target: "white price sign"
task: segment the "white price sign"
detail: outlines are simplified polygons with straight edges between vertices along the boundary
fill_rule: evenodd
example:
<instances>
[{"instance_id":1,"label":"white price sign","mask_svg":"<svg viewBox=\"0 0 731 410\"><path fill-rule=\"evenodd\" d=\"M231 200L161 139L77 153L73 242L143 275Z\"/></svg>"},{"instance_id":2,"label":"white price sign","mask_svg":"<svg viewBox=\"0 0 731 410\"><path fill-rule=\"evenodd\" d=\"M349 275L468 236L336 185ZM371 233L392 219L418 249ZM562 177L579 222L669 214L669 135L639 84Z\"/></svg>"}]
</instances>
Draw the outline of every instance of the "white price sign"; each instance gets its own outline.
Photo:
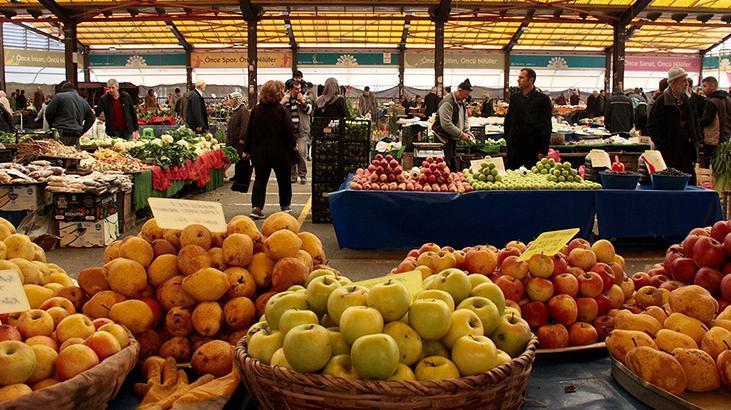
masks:
<instances>
[{"instance_id":1,"label":"white price sign","mask_svg":"<svg viewBox=\"0 0 731 410\"><path fill-rule=\"evenodd\" d=\"M214 202L176 199L162 198L149 198L148 201L158 226L164 229L173 229L182 230L187 226L193 224L199 224L204 226L212 232L226 232L227 226L222 206L219 202Z\"/></svg>"}]
</instances>

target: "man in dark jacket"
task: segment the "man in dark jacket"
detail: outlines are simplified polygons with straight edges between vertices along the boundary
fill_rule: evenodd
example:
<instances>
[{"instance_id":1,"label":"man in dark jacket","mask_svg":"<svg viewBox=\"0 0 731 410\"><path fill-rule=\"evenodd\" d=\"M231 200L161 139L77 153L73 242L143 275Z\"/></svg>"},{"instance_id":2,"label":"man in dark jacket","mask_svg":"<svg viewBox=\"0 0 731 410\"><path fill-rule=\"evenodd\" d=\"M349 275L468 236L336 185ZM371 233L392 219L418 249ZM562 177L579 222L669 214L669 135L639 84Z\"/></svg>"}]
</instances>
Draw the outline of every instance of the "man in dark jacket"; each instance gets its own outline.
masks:
<instances>
[{"instance_id":1,"label":"man in dark jacket","mask_svg":"<svg viewBox=\"0 0 731 410\"><path fill-rule=\"evenodd\" d=\"M45 97L41 89L41 87L37 87L34 93L33 101L33 105L36 109L36 111L40 111L44 102L45 102Z\"/></svg>"},{"instance_id":2,"label":"man in dark jacket","mask_svg":"<svg viewBox=\"0 0 731 410\"><path fill-rule=\"evenodd\" d=\"M123 91L119 90L119 85L116 79L111 79L107 81L107 92L100 99L95 112L97 117L103 113L105 122L105 131L108 136L127 139L131 139L132 135L138 133L138 122L135 107L129 94Z\"/></svg>"},{"instance_id":3,"label":"man in dark jacket","mask_svg":"<svg viewBox=\"0 0 731 410\"><path fill-rule=\"evenodd\" d=\"M726 91L718 90L718 80L714 77L708 77L702 80L703 93L707 96L704 106L703 116L700 119L700 125L703 129L703 153L704 165L708 166L715 153L718 144L726 142L731 138L731 97Z\"/></svg>"},{"instance_id":4,"label":"man in dark jacket","mask_svg":"<svg viewBox=\"0 0 731 410\"><path fill-rule=\"evenodd\" d=\"M447 165L452 171L456 170L456 143L460 140L473 140L474 136L469 130L468 120L466 110L465 102L473 88L468 78L458 86L457 91L446 95L439 105L436 120L432 128L437 139L443 144L444 158Z\"/></svg>"},{"instance_id":5,"label":"man in dark jacket","mask_svg":"<svg viewBox=\"0 0 731 410\"><path fill-rule=\"evenodd\" d=\"M634 108L631 99L625 95L621 90L617 89L608 100L605 115L605 127L612 133L618 133L622 132L627 133L634 127Z\"/></svg>"},{"instance_id":6,"label":"man in dark jacket","mask_svg":"<svg viewBox=\"0 0 731 410\"><path fill-rule=\"evenodd\" d=\"M56 94L46 107L45 116L51 128L55 128L59 130L61 134L61 140L66 145L77 145L80 136L86 133L93 125L95 121L95 115L88 102L78 95L73 84L69 82L62 85L60 93Z\"/></svg>"},{"instance_id":7,"label":"man in dark jacket","mask_svg":"<svg viewBox=\"0 0 731 410\"><path fill-rule=\"evenodd\" d=\"M693 90L693 80L690 78L688 78L688 91L690 96L694 103L697 112L698 118L702 118L706 99L704 96Z\"/></svg>"},{"instance_id":8,"label":"man in dark jacket","mask_svg":"<svg viewBox=\"0 0 731 410\"><path fill-rule=\"evenodd\" d=\"M600 110L599 105L599 94L596 90L592 94L587 97L586 104L586 111L589 118L593 118L604 114L604 112Z\"/></svg>"},{"instance_id":9,"label":"man in dark jacket","mask_svg":"<svg viewBox=\"0 0 731 410\"><path fill-rule=\"evenodd\" d=\"M438 106L440 100L436 93L436 87L432 87L430 91L425 97L424 104L425 102L425 116L429 117L438 110Z\"/></svg>"},{"instance_id":10,"label":"man in dark jacket","mask_svg":"<svg viewBox=\"0 0 731 410\"><path fill-rule=\"evenodd\" d=\"M25 90L19 90L19 93L16 98L16 102L17 106L16 109L19 111L27 109L28 103L28 101L25 95Z\"/></svg>"},{"instance_id":11,"label":"man in dark jacket","mask_svg":"<svg viewBox=\"0 0 731 410\"><path fill-rule=\"evenodd\" d=\"M200 80L196 82L195 89L191 92L187 102L185 120L188 127L198 133L206 132L209 128L208 123L208 116L206 104L204 98L206 83Z\"/></svg>"},{"instance_id":12,"label":"man in dark jacket","mask_svg":"<svg viewBox=\"0 0 731 410\"><path fill-rule=\"evenodd\" d=\"M535 87L536 74L534 70L525 68L520 71L518 79L518 85L520 92L513 94L510 99L510 103L504 123L504 131L507 144L507 169L517 169L523 166L530 168L541 158L548 153L549 146L552 129L551 119L553 108L549 97L538 91Z\"/></svg>"},{"instance_id":13,"label":"man in dark jacket","mask_svg":"<svg viewBox=\"0 0 731 410\"><path fill-rule=\"evenodd\" d=\"M606 90L601 90L599 93L597 107L599 115L603 115L605 113L607 104L607 99Z\"/></svg>"},{"instance_id":14,"label":"man in dark jacket","mask_svg":"<svg viewBox=\"0 0 731 410\"><path fill-rule=\"evenodd\" d=\"M698 121L697 112L692 99L687 92L687 74L682 68L671 68L668 74L668 87L655 101L648 119L647 131L656 147L660 151L667 166L692 175L690 184L695 184L695 165L698 155L698 146L701 134Z\"/></svg>"}]
</instances>

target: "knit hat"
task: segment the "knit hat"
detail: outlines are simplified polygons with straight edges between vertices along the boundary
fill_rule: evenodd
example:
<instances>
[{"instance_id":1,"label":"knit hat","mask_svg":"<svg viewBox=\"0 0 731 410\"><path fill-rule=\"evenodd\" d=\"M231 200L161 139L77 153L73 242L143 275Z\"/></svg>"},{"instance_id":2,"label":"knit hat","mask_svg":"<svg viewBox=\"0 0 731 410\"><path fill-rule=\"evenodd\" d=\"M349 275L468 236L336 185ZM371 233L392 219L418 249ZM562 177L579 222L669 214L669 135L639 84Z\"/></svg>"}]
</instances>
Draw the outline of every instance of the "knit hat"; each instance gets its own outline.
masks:
<instances>
[{"instance_id":1,"label":"knit hat","mask_svg":"<svg viewBox=\"0 0 731 410\"><path fill-rule=\"evenodd\" d=\"M471 84L469 79L465 79L463 82L458 85L458 89L459 88L464 90L473 91L473 87Z\"/></svg>"},{"instance_id":2,"label":"knit hat","mask_svg":"<svg viewBox=\"0 0 731 410\"><path fill-rule=\"evenodd\" d=\"M667 80L669 82L671 82L676 79L688 76L687 72L682 69L682 68L678 67L674 67L669 70Z\"/></svg>"}]
</instances>

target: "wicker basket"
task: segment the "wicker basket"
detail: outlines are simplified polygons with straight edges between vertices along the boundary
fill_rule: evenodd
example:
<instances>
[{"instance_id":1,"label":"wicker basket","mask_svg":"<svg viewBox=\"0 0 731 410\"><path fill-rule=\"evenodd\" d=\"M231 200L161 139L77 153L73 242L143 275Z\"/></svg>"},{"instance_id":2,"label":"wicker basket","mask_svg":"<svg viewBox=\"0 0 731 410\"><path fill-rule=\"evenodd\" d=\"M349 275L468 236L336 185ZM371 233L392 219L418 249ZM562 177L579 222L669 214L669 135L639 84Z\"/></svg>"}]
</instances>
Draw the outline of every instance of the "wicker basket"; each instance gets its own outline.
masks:
<instances>
[{"instance_id":1,"label":"wicker basket","mask_svg":"<svg viewBox=\"0 0 731 410\"><path fill-rule=\"evenodd\" d=\"M244 336L236 347L234 362L241 373L243 381L263 409L467 409L516 409L522 406L528 379L530 375L538 341L534 336L524 353L507 364L477 375L457 379L426 381L398 381L352 380L326 375L297 373L278 366L272 367L250 357L247 353L247 341Z\"/></svg>"},{"instance_id":2,"label":"wicker basket","mask_svg":"<svg viewBox=\"0 0 731 410\"><path fill-rule=\"evenodd\" d=\"M7 402L0 403L0 410L33 410L44 409L63 410L86 409L105 409L107 405L119 392L127 376L137 363L140 347L139 343L129 334L130 344L119 352L103 361L98 365L65 381Z\"/></svg>"}]
</instances>

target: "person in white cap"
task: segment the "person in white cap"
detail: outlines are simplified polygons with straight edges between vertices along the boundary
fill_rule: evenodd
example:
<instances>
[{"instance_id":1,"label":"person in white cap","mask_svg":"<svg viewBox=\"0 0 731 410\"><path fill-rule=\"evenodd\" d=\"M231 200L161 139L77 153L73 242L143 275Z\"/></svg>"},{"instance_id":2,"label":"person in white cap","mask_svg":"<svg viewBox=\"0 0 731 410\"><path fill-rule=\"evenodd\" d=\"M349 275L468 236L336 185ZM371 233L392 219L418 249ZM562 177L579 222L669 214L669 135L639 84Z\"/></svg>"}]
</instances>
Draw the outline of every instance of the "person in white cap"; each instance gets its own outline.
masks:
<instances>
[{"instance_id":1,"label":"person in white cap","mask_svg":"<svg viewBox=\"0 0 731 410\"><path fill-rule=\"evenodd\" d=\"M693 101L688 94L688 75L682 68L674 67L668 73L668 87L653 105L647 124L647 131L656 147L660 151L667 166L692 175L690 183L695 185L695 166L698 156L698 146L701 133L696 108Z\"/></svg>"},{"instance_id":2,"label":"person in white cap","mask_svg":"<svg viewBox=\"0 0 731 410\"><path fill-rule=\"evenodd\" d=\"M208 124L208 117L206 104L204 99L206 84L202 79L195 82L195 89L190 94L187 105L185 119L188 126L197 133L207 132L209 127Z\"/></svg>"}]
</instances>

